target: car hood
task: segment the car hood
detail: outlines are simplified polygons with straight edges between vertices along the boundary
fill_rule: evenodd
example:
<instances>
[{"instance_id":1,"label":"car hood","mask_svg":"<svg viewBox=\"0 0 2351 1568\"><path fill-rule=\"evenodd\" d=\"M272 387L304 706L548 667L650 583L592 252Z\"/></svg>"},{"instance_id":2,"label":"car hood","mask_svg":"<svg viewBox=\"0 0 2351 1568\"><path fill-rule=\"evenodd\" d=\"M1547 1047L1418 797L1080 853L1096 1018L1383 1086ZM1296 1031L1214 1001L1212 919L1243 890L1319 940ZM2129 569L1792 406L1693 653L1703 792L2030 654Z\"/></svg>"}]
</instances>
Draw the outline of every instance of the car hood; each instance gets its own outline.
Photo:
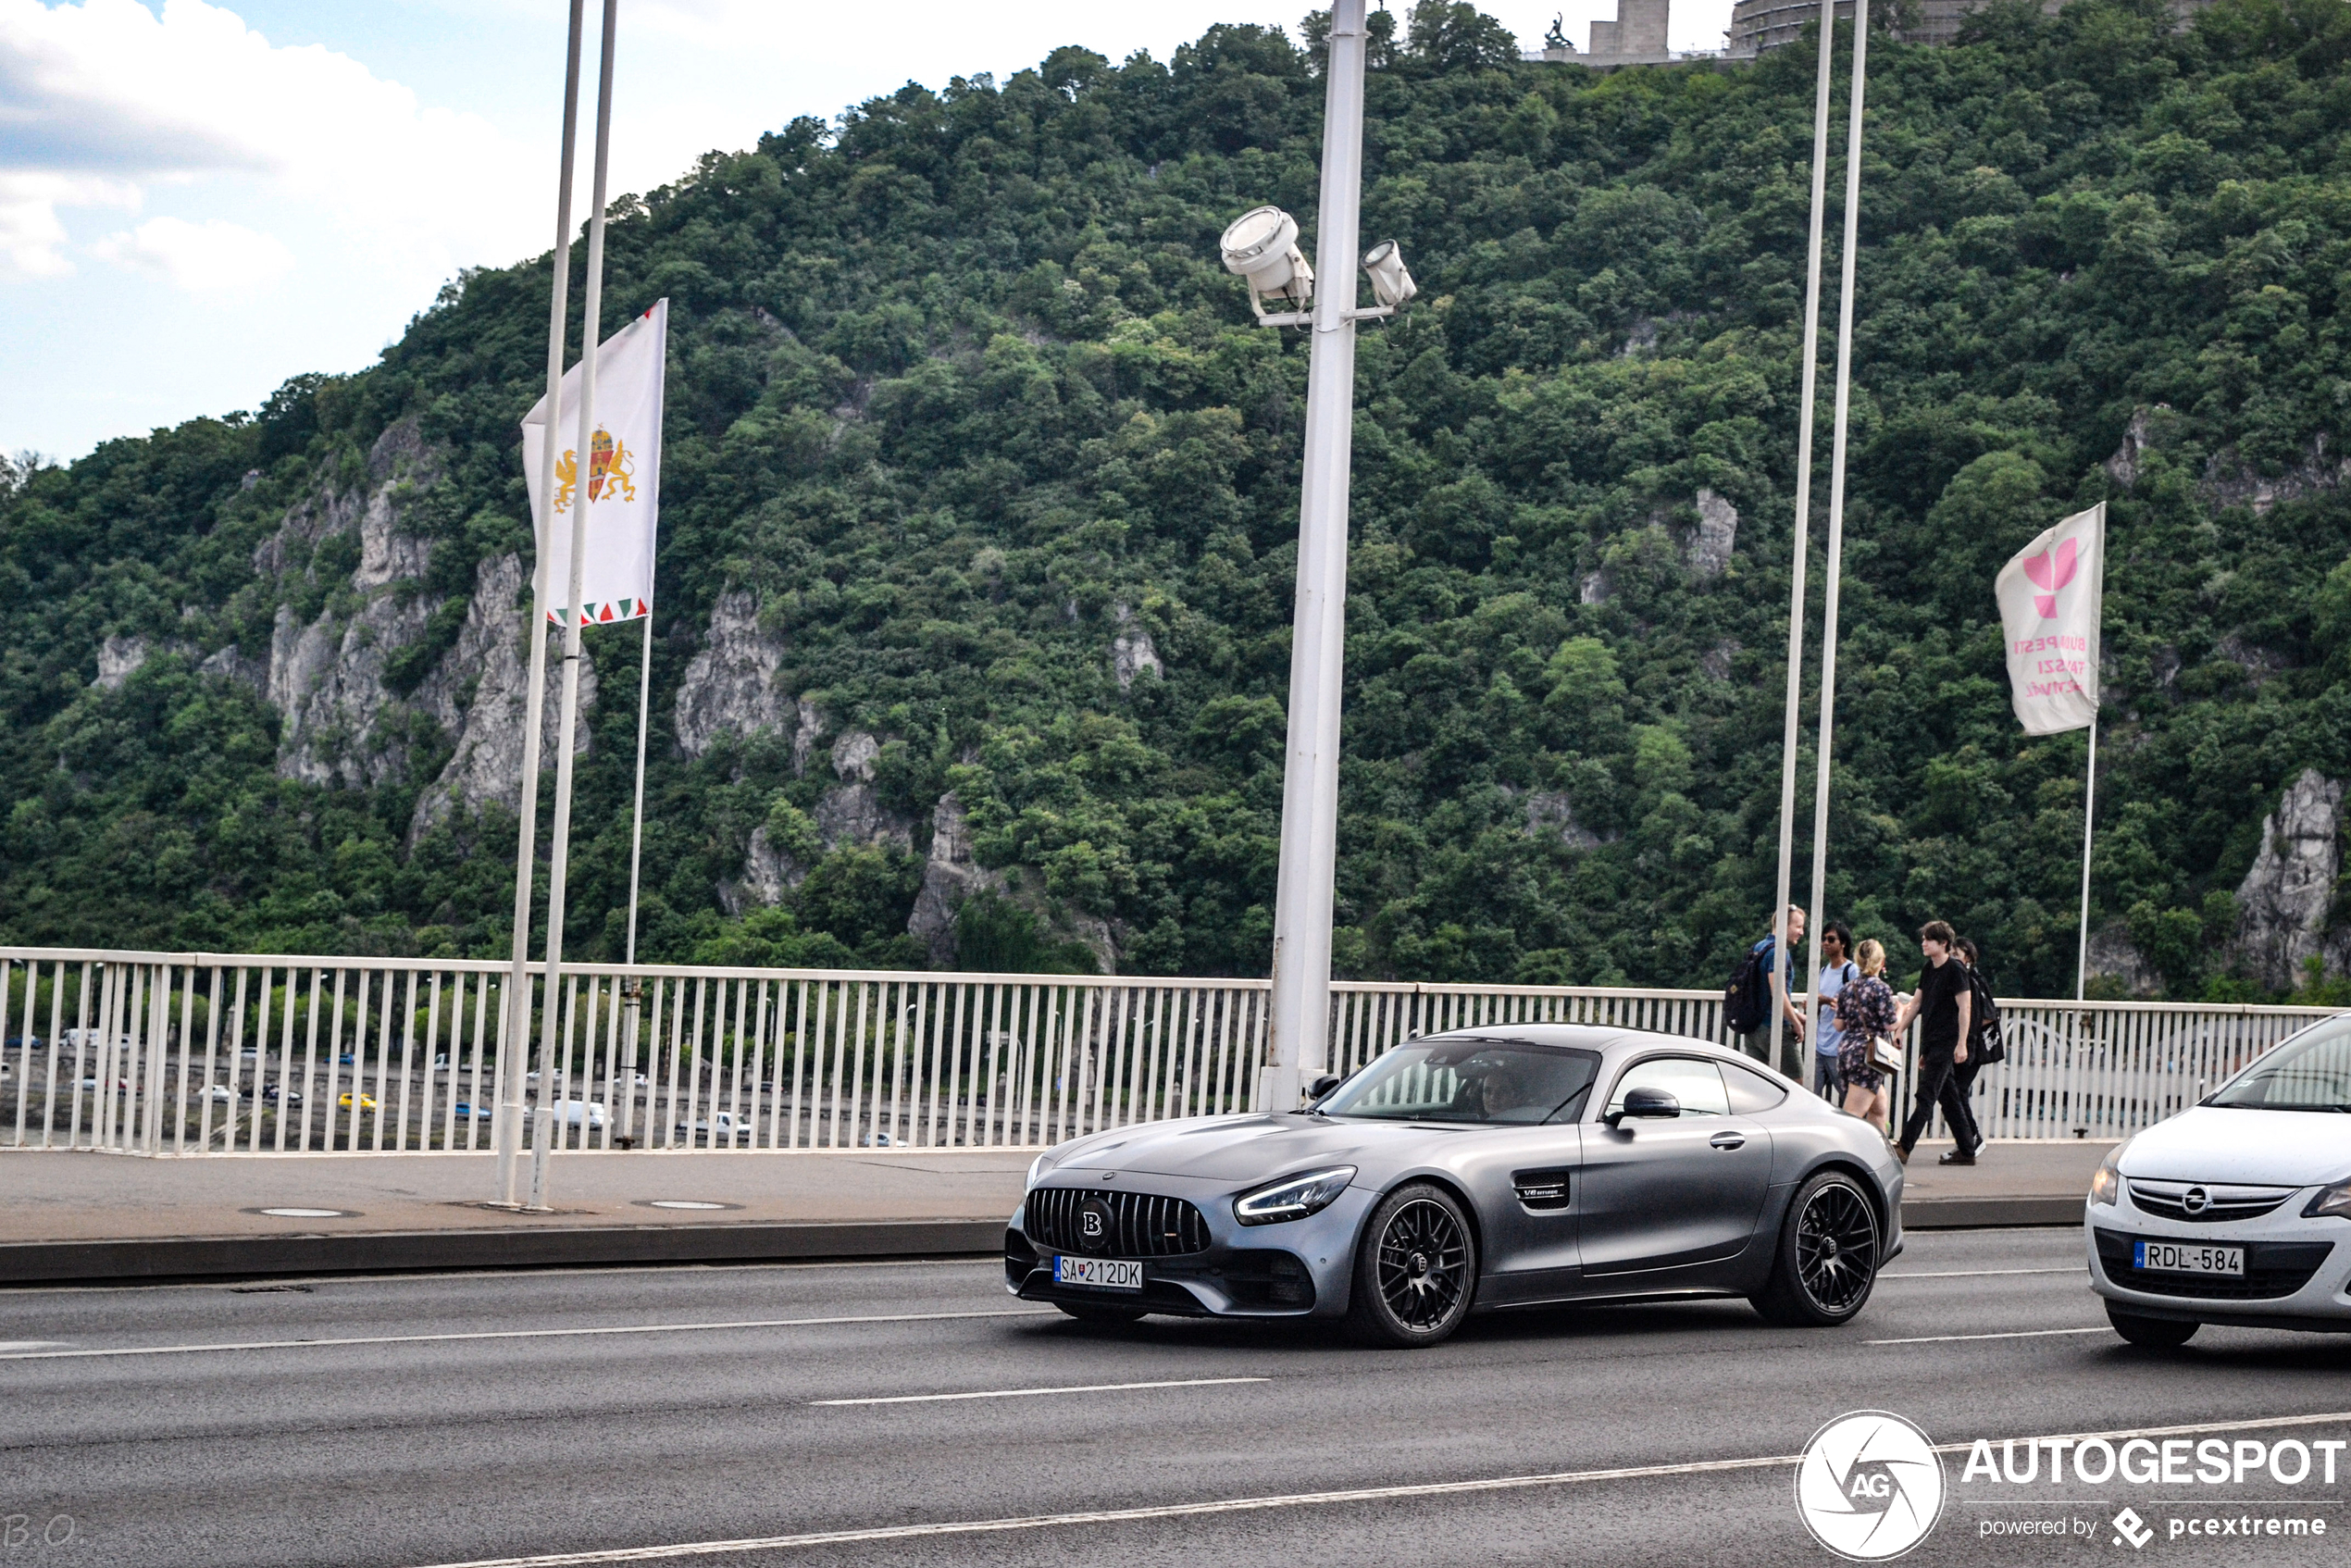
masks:
<instances>
[{"instance_id":1,"label":"car hood","mask_svg":"<svg viewBox=\"0 0 2351 1568\"><path fill-rule=\"evenodd\" d=\"M2335 1181L2351 1173L2351 1116L2335 1113L2257 1110L2198 1106L2136 1134L2123 1152L2119 1164L2123 1176L2143 1178L2298 1187Z\"/></svg>"},{"instance_id":2,"label":"car hood","mask_svg":"<svg viewBox=\"0 0 2351 1568\"><path fill-rule=\"evenodd\" d=\"M1421 1125L1330 1119L1301 1114L1251 1114L1176 1120L1116 1130L1076 1140L1055 1157L1052 1171L1102 1170L1233 1182L1270 1179L1322 1164L1362 1164L1375 1155L1400 1158L1407 1145L1445 1138L1452 1130Z\"/></svg>"}]
</instances>

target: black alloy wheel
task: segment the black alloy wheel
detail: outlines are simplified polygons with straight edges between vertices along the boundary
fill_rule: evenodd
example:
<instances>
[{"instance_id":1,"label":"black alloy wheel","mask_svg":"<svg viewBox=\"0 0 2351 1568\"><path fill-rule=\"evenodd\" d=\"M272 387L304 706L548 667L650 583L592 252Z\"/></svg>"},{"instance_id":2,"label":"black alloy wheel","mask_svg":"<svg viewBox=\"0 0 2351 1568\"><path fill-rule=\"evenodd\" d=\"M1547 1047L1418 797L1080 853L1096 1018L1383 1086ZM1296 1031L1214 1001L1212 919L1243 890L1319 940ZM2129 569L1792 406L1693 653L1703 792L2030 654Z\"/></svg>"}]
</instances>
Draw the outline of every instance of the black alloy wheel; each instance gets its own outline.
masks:
<instances>
[{"instance_id":1,"label":"black alloy wheel","mask_svg":"<svg viewBox=\"0 0 2351 1568\"><path fill-rule=\"evenodd\" d=\"M1848 1175L1830 1170L1811 1176L1797 1191L1785 1222L1773 1274L1764 1290L1751 1300L1767 1320L1792 1326L1832 1326L1850 1320L1865 1303L1874 1284L1882 1249L1878 1216L1868 1197Z\"/></svg>"},{"instance_id":2,"label":"black alloy wheel","mask_svg":"<svg viewBox=\"0 0 2351 1568\"><path fill-rule=\"evenodd\" d=\"M1450 1193L1432 1184L1414 1183L1393 1192L1374 1210L1359 1245L1349 1317L1351 1332L1364 1342L1384 1347L1414 1348L1437 1344L1454 1333L1473 1304L1476 1280L1477 1251L1469 1218Z\"/></svg>"},{"instance_id":3,"label":"black alloy wheel","mask_svg":"<svg viewBox=\"0 0 2351 1568\"><path fill-rule=\"evenodd\" d=\"M2133 1345L2148 1349L2175 1349L2184 1345L2199 1330L2200 1324L2195 1321L2144 1316L2121 1310L2109 1301L2107 1308L2110 1325L2118 1335Z\"/></svg>"}]
</instances>

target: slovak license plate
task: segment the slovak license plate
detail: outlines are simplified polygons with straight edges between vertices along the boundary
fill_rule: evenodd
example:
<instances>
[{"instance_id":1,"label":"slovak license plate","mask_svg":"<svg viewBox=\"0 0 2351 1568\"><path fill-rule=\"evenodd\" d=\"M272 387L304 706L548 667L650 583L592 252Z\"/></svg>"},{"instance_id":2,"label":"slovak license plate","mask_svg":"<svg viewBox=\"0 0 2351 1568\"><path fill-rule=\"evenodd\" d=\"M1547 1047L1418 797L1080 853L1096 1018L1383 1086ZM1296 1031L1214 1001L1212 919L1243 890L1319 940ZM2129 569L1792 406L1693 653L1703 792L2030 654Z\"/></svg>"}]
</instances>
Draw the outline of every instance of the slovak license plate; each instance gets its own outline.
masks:
<instances>
[{"instance_id":1,"label":"slovak license plate","mask_svg":"<svg viewBox=\"0 0 2351 1568\"><path fill-rule=\"evenodd\" d=\"M2138 1269L2189 1274L2242 1276L2245 1273L2244 1247L2208 1245L2141 1240L2134 1243L2135 1265Z\"/></svg>"},{"instance_id":2,"label":"slovak license plate","mask_svg":"<svg viewBox=\"0 0 2351 1568\"><path fill-rule=\"evenodd\" d=\"M1143 1265L1140 1262L1094 1259L1056 1254L1053 1277L1056 1283L1108 1289L1140 1290L1144 1285Z\"/></svg>"}]
</instances>

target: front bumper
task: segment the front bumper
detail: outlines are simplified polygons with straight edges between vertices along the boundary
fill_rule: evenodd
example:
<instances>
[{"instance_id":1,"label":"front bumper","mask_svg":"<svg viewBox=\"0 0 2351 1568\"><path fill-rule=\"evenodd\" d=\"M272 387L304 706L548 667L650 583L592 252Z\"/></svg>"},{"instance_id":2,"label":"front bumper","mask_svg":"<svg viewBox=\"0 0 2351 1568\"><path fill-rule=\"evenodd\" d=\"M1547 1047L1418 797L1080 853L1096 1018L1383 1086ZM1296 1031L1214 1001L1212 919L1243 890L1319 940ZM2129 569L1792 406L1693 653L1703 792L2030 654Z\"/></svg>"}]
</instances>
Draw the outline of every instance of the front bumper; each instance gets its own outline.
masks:
<instances>
[{"instance_id":1,"label":"front bumper","mask_svg":"<svg viewBox=\"0 0 2351 1568\"><path fill-rule=\"evenodd\" d=\"M1142 1258L1144 1285L1140 1291L1063 1285L1053 1279L1053 1259L1061 1251L1031 1239L1025 1226L1026 1200L1007 1224L1004 1262L1008 1292L1024 1300L1139 1309L1170 1315L1256 1318L1325 1318L1342 1315L1347 1308L1357 1236L1378 1194L1352 1187L1326 1208L1302 1219L1265 1226L1243 1226L1234 1217L1231 1200L1239 1189L1228 1184L1120 1172L1115 1178L1118 1188L1191 1201L1206 1224L1210 1244L1202 1251ZM1055 1170L1039 1186L1099 1190L1103 1173ZM1073 1256L1134 1256L1072 1251Z\"/></svg>"},{"instance_id":2,"label":"front bumper","mask_svg":"<svg viewBox=\"0 0 2351 1568\"><path fill-rule=\"evenodd\" d=\"M2212 1224L2196 1224L2147 1213L2132 1204L2126 1191L2116 1203L2085 1206L2085 1239L2092 1289L2117 1306L2146 1316L2217 1324L2351 1333L2351 1226L2337 1218L2303 1218L2298 1212L2306 1198L2300 1192L2269 1214L2255 1219ZM2243 1277L2192 1276L2136 1270L2132 1243L2142 1239L2245 1246L2246 1272Z\"/></svg>"}]
</instances>

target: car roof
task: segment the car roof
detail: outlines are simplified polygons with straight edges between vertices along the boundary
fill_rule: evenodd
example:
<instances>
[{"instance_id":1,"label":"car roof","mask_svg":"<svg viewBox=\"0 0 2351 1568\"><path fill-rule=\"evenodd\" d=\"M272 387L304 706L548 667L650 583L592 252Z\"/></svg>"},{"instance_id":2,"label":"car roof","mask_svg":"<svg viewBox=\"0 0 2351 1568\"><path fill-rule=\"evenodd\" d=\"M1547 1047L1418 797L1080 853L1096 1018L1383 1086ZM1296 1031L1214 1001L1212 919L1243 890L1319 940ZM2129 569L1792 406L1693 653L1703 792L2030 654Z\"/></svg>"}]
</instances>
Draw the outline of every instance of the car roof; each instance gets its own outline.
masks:
<instances>
[{"instance_id":1,"label":"car roof","mask_svg":"<svg viewBox=\"0 0 2351 1568\"><path fill-rule=\"evenodd\" d=\"M1515 1023L1461 1027L1421 1038L1412 1044L1437 1040L1486 1040L1592 1051L1614 1057L1657 1049L1686 1051L1780 1076L1762 1063L1739 1051L1692 1036L1659 1031L1627 1029L1618 1026L1533 1023Z\"/></svg>"}]
</instances>

